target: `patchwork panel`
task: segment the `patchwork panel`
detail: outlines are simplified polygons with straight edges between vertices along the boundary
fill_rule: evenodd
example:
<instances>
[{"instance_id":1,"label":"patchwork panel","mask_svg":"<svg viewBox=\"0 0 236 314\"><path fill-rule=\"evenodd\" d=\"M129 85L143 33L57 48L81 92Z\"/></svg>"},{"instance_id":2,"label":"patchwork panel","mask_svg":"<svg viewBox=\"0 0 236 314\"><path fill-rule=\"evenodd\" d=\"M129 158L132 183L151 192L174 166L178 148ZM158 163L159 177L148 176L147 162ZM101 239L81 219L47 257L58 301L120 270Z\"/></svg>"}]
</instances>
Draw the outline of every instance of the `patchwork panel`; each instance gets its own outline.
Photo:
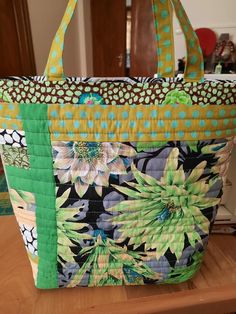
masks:
<instances>
[{"instance_id":1,"label":"patchwork panel","mask_svg":"<svg viewBox=\"0 0 236 314\"><path fill-rule=\"evenodd\" d=\"M34 278L35 280L37 279L38 265L37 237L36 214L35 212L36 208L36 204L35 195L32 193L20 190L10 189L9 188L9 192L15 216L19 225L26 249L30 260Z\"/></svg>"},{"instance_id":2,"label":"patchwork panel","mask_svg":"<svg viewBox=\"0 0 236 314\"><path fill-rule=\"evenodd\" d=\"M205 80L203 58L198 39L179 0L153 0L158 62L158 75L166 77L175 74L173 31L173 9L180 23L187 45L186 67L183 79L143 78L65 78L63 66L63 53L65 33L73 15L78 0L69 0L66 11L53 42L45 71L45 77L17 78L0 79L0 143L12 203L32 267L36 286L41 289L52 289L60 287L128 285L179 283L192 278L202 264L211 226L214 221L221 198L236 134L236 81Z\"/></svg>"},{"instance_id":3,"label":"patchwork panel","mask_svg":"<svg viewBox=\"0 0 236 314\"><path fill-rule=\"evenodd\" d=\"M0 129L0 145L4 145L5 144L9 145L13 147L25 147L27 146L26 142L25 135L24 131ZM13 123L11 126L12 128L16 126Z\"/></svg>"},{"instance_id":4,"label":"patchwork panel","mask_svg":"<svg viewBox=\"0 0 236 314\"><path fill-rule=\"evenodd\" d=\"M2 148L2 158L5 165L10 166L14 166L20 168L28 169L30 166L29 161L29 157L27 151L27 149L25 148L12 147L7 145L3 145Z\"/></svg>"},{"instance_id":5,"label":"patchwork panel","mask_svg":"<svg viewBox=\"0 0 236 314\"><path fill-rule=\"evenodd\" d=\"M16 202L21 210L25 206L32 209L36 207L36 214L35 214L37 230L37 254L32 255L31 251L28 252L30 260L34 266L33 267L35 282L37 287L42 289L57 288L58 284L56 268L57 262L57 241L56 218L55 184L53 176L52 161L52 155L50 141L50 137L47 120L47 109L46 105L28 106L21 104L19 108L27 142L27 150L29 155L30 169L23 169L13 166L6 166L6 172L10 189L17 192L21 190L29 196L34 195L34 202L22 203L17 198ZM36 248L32 243L28 243L27 237L30 240L29 229L34 237L33 229L30 229L30 224L24 223L22 227L20 221L19 223L29 250L35 249L36 253ZM11 198L14 203L14 197L11 192ZM35 122L31 123L34 116Z\"/></svg>"},{"instance_id":6,"label":"patchwork panel","mask_svg":"<svg viewBox=\"0 0 236 314\"><path fill-rule=\"evenodd\" d=\"M182 282L192 277L200 267L208 241L210 227L214 220L222 194L222 188L225 181L236 131L236 105L226 106L194 106L191 97L184 92L177 90L169 92L162 104L154 105L128 104L107 106L100 95L82 95L81 104L33 104L1 103L1 115L0 122L4 128L1 132L2 153L14 208L33 270L36 286L43 289L61 287L118 285L137 285ZM17 125L17 130L10 130Z\"/></svg>"}]
</instances>

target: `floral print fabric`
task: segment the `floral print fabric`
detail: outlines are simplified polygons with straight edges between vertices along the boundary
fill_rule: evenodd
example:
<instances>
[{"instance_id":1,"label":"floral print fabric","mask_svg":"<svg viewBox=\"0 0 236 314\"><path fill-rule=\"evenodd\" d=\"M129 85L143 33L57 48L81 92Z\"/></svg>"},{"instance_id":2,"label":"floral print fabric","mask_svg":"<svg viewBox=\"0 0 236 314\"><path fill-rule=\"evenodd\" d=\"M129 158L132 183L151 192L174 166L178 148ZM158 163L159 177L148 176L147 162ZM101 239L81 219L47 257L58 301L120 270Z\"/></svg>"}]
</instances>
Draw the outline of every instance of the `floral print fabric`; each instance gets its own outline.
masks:
<instances>
[{"instance_id":1,"label":"floral print fabric","mask_svg":"<svg viewBox=\"0 0 236 314\"><path fill-rule=\"evenodd\" d=\"M214 220L221 197L232 150L235 120L235 82L220 82L186 83L177 79L169 80L132 78L119 80L86 79L82 81L67 80L61 83L21 79L0 81L0 101L6 112L0 131L0 143L8 177L12 202L32 266L37 288L119 285L137 285L182 282L192 277L200 267L208 241L210 227ZM86 132L78 133L85 126L96 136L91 139ZM184 130L192 136L188 138L180 128L180 120L185 122ZM104 110L110 125L101 119L100 110ZM162 128L165 132L164 138L156 137ZM132 138L132 132L137 127L138 137ZM24 102L27 106L19 106L10 102ZM190 112L191 120L186 119L185 109ZM150 110L149 104L156 105L158 110ZM144 132L150 132L151 137L145 138ZM105 131L109 135L105 138L100 137ZM137 109L137 113L131 116L130 111ZM116 115L110 108L118 108ZM205 136L198 137L198 130ZM8 126L10 118L15 122ZM99 125L98 131L92 128ZM147 112L147 119L142 115Z\"/></svg>"},{"instance_id":2,"label":"floral print fabric","mask_svg":"<svg viewBox=\"0 0 236 314\"><path fill-rule=\"evenodd\" d=\"M7 145L3 145L2 148L2 157L5 165L18 167L19 168L23 168L28 169L30 166L29 161L29 157L26 148L18 148Z\"/></svg>"},{"instance_id":3,"label":"floral print fabric","mask_svg":"<svg viewBox=\"0 0 236 314\"><path fill-rule=\"evenodd\" d=\"M109 176L112 175L117 175L126 174L126 170L125 157L131 157L135 156L136 152L132 147L121 143L100 143L78 142L59 142L53 144L55 160L54 167L55 165L55 173L62 184L70 181L74 183L76 191L81 198L87 192L89 185L93 184L97 193L101 196L102 194L102 187L108 186Z\"/></svg>"},{"instance_id":4,"label":"floral print fabric","mask_svg":"<svg viewBox=\"0 0 236 314\"><path fill-rule=\"evenodd\" d=\"M59 283L61 287L162 283L181 282L193 276L200 266L208 238L210 225L214 219L221 195L223 182L221 167L228 160L221 157L229 145L227 140L200 141L191 146L192 142L142 143L101 143L53 142L54 170L57 186L58 254Z\"/></svg>"}]
</instances>

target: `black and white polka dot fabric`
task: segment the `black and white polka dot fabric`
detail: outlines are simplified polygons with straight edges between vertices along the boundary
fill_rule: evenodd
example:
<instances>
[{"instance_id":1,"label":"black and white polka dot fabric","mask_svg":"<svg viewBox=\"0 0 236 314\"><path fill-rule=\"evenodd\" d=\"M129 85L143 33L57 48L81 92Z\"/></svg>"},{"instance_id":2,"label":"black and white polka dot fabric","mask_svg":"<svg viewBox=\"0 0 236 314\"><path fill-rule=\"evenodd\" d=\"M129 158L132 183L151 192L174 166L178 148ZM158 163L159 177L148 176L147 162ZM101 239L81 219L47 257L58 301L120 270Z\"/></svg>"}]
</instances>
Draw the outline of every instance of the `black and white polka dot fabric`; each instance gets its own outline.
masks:
<instances>
[{"instance_id":1,"label":"black and white polka dot fabric","mask_svg":"<svg viewBox=\"0 0 236 314\"><path fill-rule=\"evenodd\" d=\"M37 246L37 237L36 228L31 226L21 225L20 228L20 230L22 234L25 246L30 253L34 255L38 255Z\"/></svg>"},{"instance_id":2,"label":"black and white polka dot fabric","mask_svg":"<svg viewBox=\"0 0 236 314\"><path fill-rule=\"evenodd\" d=\"M25 132L21 131L12 130L0 129L0 145L9 145L13 147L27 147L25 135Z\"/></svg>"}]
</instances>

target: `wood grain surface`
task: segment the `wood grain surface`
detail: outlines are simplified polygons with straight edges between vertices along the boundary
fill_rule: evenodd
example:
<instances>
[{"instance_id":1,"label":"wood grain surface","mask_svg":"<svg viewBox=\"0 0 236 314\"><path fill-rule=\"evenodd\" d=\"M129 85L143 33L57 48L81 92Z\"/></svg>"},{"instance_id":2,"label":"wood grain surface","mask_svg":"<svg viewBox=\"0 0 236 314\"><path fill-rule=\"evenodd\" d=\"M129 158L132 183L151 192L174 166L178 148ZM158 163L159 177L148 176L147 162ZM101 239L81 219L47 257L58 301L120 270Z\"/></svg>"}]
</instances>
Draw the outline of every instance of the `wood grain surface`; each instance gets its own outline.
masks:
<instances>
[{"instance_id":1,"label":"wood grain surface","mask_svg":"<svg viewBox=\"0 0 236 314\"><path fill-rule=\"evenodd\" d=\"M22 75L26 76L31 75L36 75L36 71L31 31L27 0L0 0L0 41L1 45L0 54L0 77L9 76L13 76Z\"/></svg>"},{"instance_id":2,"label":"wood grain surface","mask_svg":"<svg viewBox=\"0 0 236 314\"><path fill-rule=\"evenodd\" d=\"M34 286L31 270L17 224L14 217L0 217L0 314L81 314L99 313L106 314L135 314L164 313L187 314L222 314L236 311L236 237L230 236L212 235L208 249L204 262L200 271L194 279L188 282L177 285L129 287L78 288L74 289L62 289L47 291L37 290Z\"/></svg>"},{"instance_id":3,"label":"wood grain surface","mask_svg":"<svg viewBox=\"0 0 236 314\"><path fill-rule=\"evenodd\" d=\"M125 0L118 0L114 1L106 0L92 0L91 3L92 30L93 52L93 76L111 77L114 76L120 77L125 76L125 65L126 43L126 4Z\"/></svg>"}]
</instances>

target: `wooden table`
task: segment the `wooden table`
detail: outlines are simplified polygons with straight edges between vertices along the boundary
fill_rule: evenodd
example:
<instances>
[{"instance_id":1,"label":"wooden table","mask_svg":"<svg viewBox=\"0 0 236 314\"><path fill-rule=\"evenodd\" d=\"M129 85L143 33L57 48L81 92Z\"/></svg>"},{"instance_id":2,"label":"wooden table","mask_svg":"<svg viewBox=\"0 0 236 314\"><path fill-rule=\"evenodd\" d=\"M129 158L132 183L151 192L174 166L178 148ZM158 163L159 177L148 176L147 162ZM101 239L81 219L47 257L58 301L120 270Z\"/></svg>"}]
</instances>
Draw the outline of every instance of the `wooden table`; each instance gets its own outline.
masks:
<instances>
[{"instance_id":1,"label":"wooden table","mask_svg":"<svg viewBox=\"0 0 236 314\"><path fill-rule=\"evenodd\" d=\"M47 291L36 290L33 283L30 266L28 261L18 227L14 217L9 217L0 217L0 314L81 314L99 313L106 314L131 314L138 313L147 314L151 313L200 314L222 314L236 311L236 237L215 235L211 237L207 253L201 270L193 280L179 285L159 286L123 287L86 288L68 289L62 289Z\"/></svg>"}]
</instances>

